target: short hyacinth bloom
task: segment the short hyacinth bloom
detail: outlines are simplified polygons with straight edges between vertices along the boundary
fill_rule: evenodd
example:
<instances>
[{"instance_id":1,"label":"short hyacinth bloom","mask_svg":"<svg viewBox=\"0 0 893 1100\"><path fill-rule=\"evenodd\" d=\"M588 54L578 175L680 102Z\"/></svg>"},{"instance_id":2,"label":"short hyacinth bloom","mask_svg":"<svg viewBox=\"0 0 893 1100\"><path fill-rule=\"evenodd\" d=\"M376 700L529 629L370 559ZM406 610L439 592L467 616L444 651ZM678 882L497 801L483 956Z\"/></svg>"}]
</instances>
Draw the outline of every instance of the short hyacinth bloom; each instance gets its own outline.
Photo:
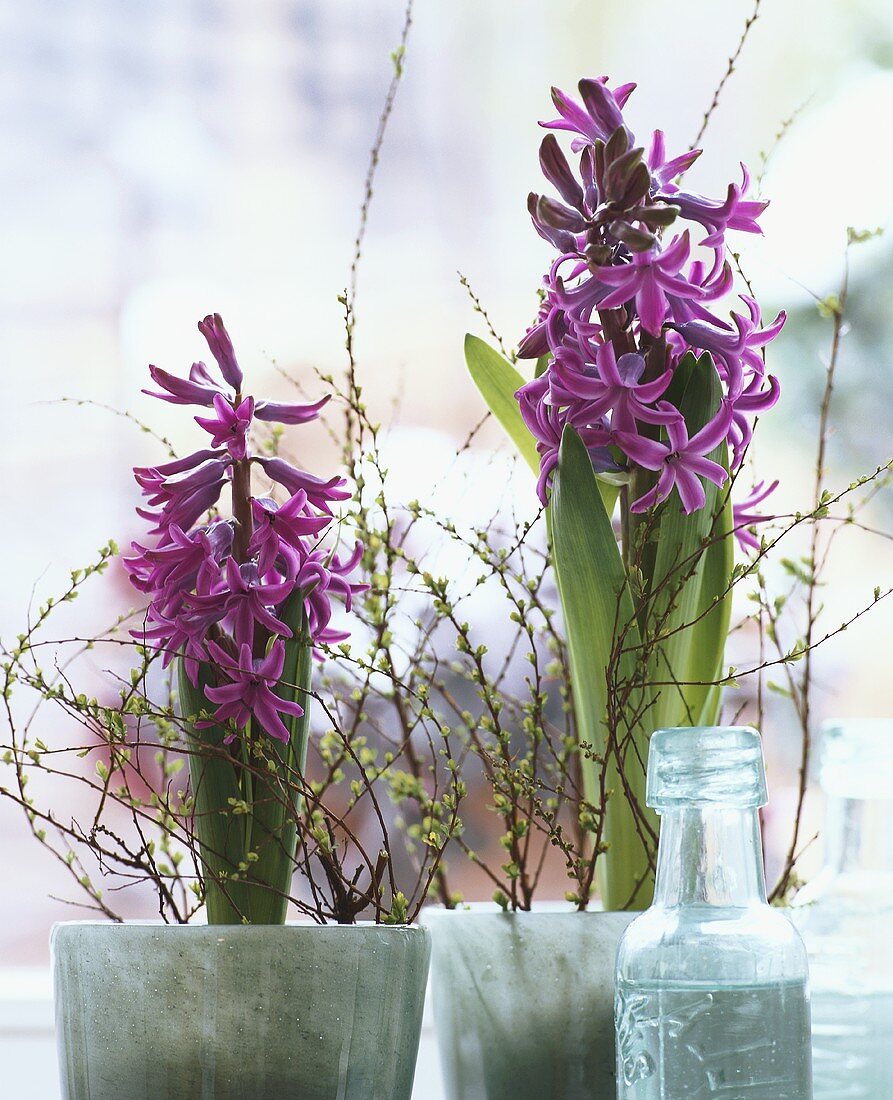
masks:
<instances>
[{"instance_id":1,"label":"short hyacinth bloom","mask_svg":"<svg viewBox=\"0 0 893 1100\"><path fill-rule=\"evenodd\" d=\"M751 179L743 164L740 182L730 182L723 197L714 199L683 187L680 179L700 156L700 149L669 156L663 131L655 130L648 144L639 146L622 113L635 84L611 88L607 77L579 82L580 102L554 88L552 97L559 117L540 124L550 132L541 143L539 164L558 197L531 193L527 203L535 229L559 253L544 277L540 312L519 345L520 358L548 358L547 370L516 393L523 418L537 440L541 463L538 496L546 504L563 428L570 423L585 441L597 472L610 470L614 480L641 469L645 491L629 505L634 513L655 508L675 492L687 514L706 506L705 481L724 486L743 462L756 416L774 406L779 394L778 381L765 371L764 350L786 322L784 313L764 325L758 303L748 295L741 296L745 309L720 305L734 290L734 274L727 257L729 233L760 233L759 219L768 203L747 196ZM721 403L708 425L690 437L682 414L669 398L676 369L688 353L710 355L722 387ZM725 443L730 447L729 470L708 455ZM738 539L751 549L755 540L744 523ZM554 132L571 135L569 158Z\"/></svg>"},{"instance_id":2,"label":"short hyacinth bloom","mask_svg":"<svg viewBox=\"0 0 893 1100\"><path fill-rule=\"evenodd\" d=\"M148 369L158 390L145 392L167 402L207 409L194 420L211 437L209 445L181 459L133 470L147 506L136 510L150 525L151 545L134 542L125 563L132 585L150 598L143 628L134 634L149 647L161 654L165 667L179 657L191 682L196 686L202 666L213 671L204 693L216 722L231 725L229 740L252 721L271 736L287 741L289 734L281 715L301 716L301 704L283 698L277 691L284 668L286 642L294 633L284 616L296 597L301 600L309 639L315 646L337 642L348 636L331 626L333 595L349 608L354 595L365 587L348 579L363 556L359 543L346 560L319 542L333 522L333 507L350 496L343 478L320 479L280 458L252 454L251 431L255 421L298 426L317 418L328 398L307 405L260 401L242 392L244 377L222 319L217 314L206 317L198 326L216 362L219 377L202 362L194 363L185 379L153 366ZM225 489L231 498L228 514L220 509ZM252 485L263 485L263 493L253 496ZM285 499L276 500L276 485Z\"/></svg>"}]
</instances>

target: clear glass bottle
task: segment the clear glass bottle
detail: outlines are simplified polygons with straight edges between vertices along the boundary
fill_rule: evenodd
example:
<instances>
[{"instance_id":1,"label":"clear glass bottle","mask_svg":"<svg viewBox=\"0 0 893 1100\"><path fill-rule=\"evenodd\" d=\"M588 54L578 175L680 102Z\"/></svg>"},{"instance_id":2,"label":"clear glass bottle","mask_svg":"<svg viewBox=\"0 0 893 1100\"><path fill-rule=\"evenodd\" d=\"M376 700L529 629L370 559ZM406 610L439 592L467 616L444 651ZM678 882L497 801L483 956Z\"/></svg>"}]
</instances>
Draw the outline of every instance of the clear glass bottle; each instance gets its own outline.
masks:
<instances>
[{"instance_id":1,"label":"clear glass bottle","mask_svg":"<svg viewBox=\"0 0 893 1100\"><path fill-rule=\"evenodd\" d=\"M808 949L813 995L813 1050L816 1098L823 1100L891 1100L893 1096L893 720L832 723L825 727L818 751L818 778L826 797L824 870L796 897L794 916Z\"/></svg>"},{"instance_id":2,"label":"clear glass bottle","mask_svg":"<svg viewBox=\"0 0 893 1100\"><path fill-rule=\"evenodd\" d=\"M661 729L652 736L648 764L647 801L662 817L653 905L629 925L618 950L615 1002L618 1100L694 1100L716 1096L736 1100L808 1100L812 1097L807 960L803 942L786 914L767 905L758 811L767 800L760 736L754 729L739 727Z\"/></svg>"}]
</instances>

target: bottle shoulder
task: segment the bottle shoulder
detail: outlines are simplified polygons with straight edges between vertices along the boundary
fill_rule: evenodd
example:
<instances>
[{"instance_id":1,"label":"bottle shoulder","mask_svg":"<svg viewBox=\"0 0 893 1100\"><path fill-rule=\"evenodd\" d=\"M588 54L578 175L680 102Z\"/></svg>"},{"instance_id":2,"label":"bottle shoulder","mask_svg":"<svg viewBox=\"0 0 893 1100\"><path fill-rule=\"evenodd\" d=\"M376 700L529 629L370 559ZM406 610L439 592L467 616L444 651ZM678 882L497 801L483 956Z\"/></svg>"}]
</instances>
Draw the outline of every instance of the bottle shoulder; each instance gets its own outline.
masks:
<instances>
[{"instance_id":1,"label":"bottle shoulder","mask_svg":"<svg viewBox=\"0 0 893 1100\"><path fill-rule=\"evenodd\" d=\"M786 911L762 904L740 908L696 907L662 908L654 906L634 920L625 931L618 950L618 975L622 978L668 980L721 980L751 982L806 979L807 959L803 942Z\"/></svg>"}]
</instances>

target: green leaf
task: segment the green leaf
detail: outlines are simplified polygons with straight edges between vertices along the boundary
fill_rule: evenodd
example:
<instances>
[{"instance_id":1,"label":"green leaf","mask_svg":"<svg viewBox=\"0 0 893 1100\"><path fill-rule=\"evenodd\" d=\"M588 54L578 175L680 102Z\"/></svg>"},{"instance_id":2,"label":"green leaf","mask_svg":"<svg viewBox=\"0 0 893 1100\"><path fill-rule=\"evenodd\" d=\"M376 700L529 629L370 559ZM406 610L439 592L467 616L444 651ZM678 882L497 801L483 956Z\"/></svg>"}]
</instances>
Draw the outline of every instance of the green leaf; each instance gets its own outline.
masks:
<instances>
[{"instance_id":1,"label":"green leaf","mask_svg":"<svg viewBox=\"0 0 893 1100\"><path fill-rule=\"evenodd\" d=\"M722 678L724 653L730 625L732 598L730 589L730 580L734 565L734 546L732 504L727 495L711 536L716 540L707 547L702 560L699 591L695 614L696 621L689 631L690 639L686 679L704 681L708 686L691 685L686 688L688 709L694 717L695 725L713 725L718 720L722 690L720 685L708 683ZM727 494L727 486L721 492Z\"/></svg>"},{"instance_id":2,"label":"green leaf","mask_svg":"<svg viewBox=\"0 0 893 1100\"><path fill-rule=\"evenodd\" d=\"M298 702L304 710L303 717L284 715L283 720L290 734L289 747L289 765L303 776L305 770L310 717L312 666L312 644L308 631L305 608L305 597L303 591L297 590L287 600L281 612L281 620L291 629L292 637L285 640L285 660L278 693L285 699Z\"/></svg>"},{"instance_id":3,"label":"green leaf","mask_svg":"<svg viewBox=\"0 0 893 1100\"><path fill-rule=\"evenodd\" d=\"M725 596L733 566L732 519L728 491L705 480L706 504L700 511L686 516L675 492L660 509L655 558L650 588L653 594L648 610L648 630L665 639L655 647L652 674L655 681L678 681L677 686L662 686L651 717L656 728L710 724L718 708L719 696L708 684L719 676L729 624L731 596ZM698 360L689 352L677 367L671 399L683 414L690 437L702 429L718 411L722 395L721 383L710 355L704 354ZM724 441L707 456L728 467L727 447Z\"/></svg>"},{"instance_id":4,"label":"green leaf","mask_svg":"<svg viewBox=\"0 0 893 1100\"><path fill-rule=\"evenodd\" d=\"M603 901L607 909L648 902L647 854L639 835L635 815L624 793L615 747L608 744L609 675L615 684L635 680L635 651L639 645L639 635L625 571L607 510L594 477L589 454L576 432L569 426L564 429L550 505L553 553L568 642L572 686L579 736L598 753L609 753L608 785L615 793L608 799L604 839L610 848L600 862ZM644 760L648 741L641 729L628 730L622 717L617 715L618 739L622 741L623 775L639 805L644 807L644 772L639 761ZM582 766L588 799L598 805L598 764L584 758ZM634 694L629 698L630 710L638 710L639 697Z\"/></svg>"},{"instance_id":5,"label":"green leaf","mask_svg":"<svg viewBox=\"0 0 893 1100\"><path fill-rule=\"evenodd\" d=\"M245 851L245 826L230 813L230 806L244 799L236 762L224 742L229 730L219 725L199 728L187 722L191 785L195 802L194 823L205 881L208 922L214 924L238 924L247 904L243 883L231 883L221 889L216 880L237 866ZM184 663L181 658L178 662L180 707L184 720L197 718L213 708L204 695L204 688L213 683L211 669L206 665L199 665L198 685L193 685L186 674Z\"/></svg>"},{"instance_id":6,"label":"green leaf","mask_svg":"<svg viewBox=\"0 0 893 1100\"><path fill-rule=\"evenodd\" d=\"M504 429L534 473L538 476L540 463L536 448L536 441L524 423L514 394L526 382L514 366L482 340L468 333L465 338L465 357L469 372L488 407Z\"/></svg>"},{"instance_id":7,"label":"green leaf","mask_svg":"<svg viewBox=\"0 0 893 1100\"><path fill-rule=\"evenodd\" d=\"M223 740L231 731L223 726L198 727L189 725L191 783L195 798L195 825L204 872L209 924L257 923L275 924L284 922L294 866L298 818L302 807L298 792L305 765L310 715L311 643L308 635L303 592L294 592L280 614L293 633L285 642L285 664L277 692L284 699L296 700L304 707L304 716L283 716L290 735L287 744L266 734L255 719L251 724L252 743L263 755L251 757L241 736L228 748ZM191 684L180 660L180 704L184 718L193 718L214 708L204 696L204 687L212 682L213 670L206 664L200 665L197 687ZM234 814L233 807L246 807L243 813Z\"/></svg>"}]
</instances>

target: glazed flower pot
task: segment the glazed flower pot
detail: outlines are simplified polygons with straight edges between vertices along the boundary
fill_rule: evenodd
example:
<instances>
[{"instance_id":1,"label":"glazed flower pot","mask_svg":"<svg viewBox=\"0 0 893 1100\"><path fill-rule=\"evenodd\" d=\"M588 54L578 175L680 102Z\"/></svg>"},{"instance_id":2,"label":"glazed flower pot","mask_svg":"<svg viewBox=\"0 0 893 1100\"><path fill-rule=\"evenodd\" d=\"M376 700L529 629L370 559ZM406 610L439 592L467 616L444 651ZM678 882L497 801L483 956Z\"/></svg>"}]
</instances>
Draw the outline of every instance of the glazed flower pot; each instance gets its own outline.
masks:
<instances>
[{"instance_id":1,"label":"glazed flower pot","mask_svg":"<svg viewBox=\"0 0 893 1100\"><path fill-rule=\"evenodd\" d=\"M617 944L634 913L577 912L558 909L509 913L474 906L466 910L425 909L421 920L432 932L432 974L434 1011L447 1100L555 1100L613 1100L615 1093L613 982Z\"/></svg>"},{"instance_id":2,"label":"glazed flower pot","mask_svg":"<svg viewBox=\"0 0 893 1100\"><path fill-rule=\"evenodd\" d=\"M401 926L320 926L301 924L278 926L176 926L149 924L67 923L54 927L52 943L57 1029L63 1100L406 1100L411 1096L430 953L430 936L426 929Z\"/></svg>"}]
</instances>

